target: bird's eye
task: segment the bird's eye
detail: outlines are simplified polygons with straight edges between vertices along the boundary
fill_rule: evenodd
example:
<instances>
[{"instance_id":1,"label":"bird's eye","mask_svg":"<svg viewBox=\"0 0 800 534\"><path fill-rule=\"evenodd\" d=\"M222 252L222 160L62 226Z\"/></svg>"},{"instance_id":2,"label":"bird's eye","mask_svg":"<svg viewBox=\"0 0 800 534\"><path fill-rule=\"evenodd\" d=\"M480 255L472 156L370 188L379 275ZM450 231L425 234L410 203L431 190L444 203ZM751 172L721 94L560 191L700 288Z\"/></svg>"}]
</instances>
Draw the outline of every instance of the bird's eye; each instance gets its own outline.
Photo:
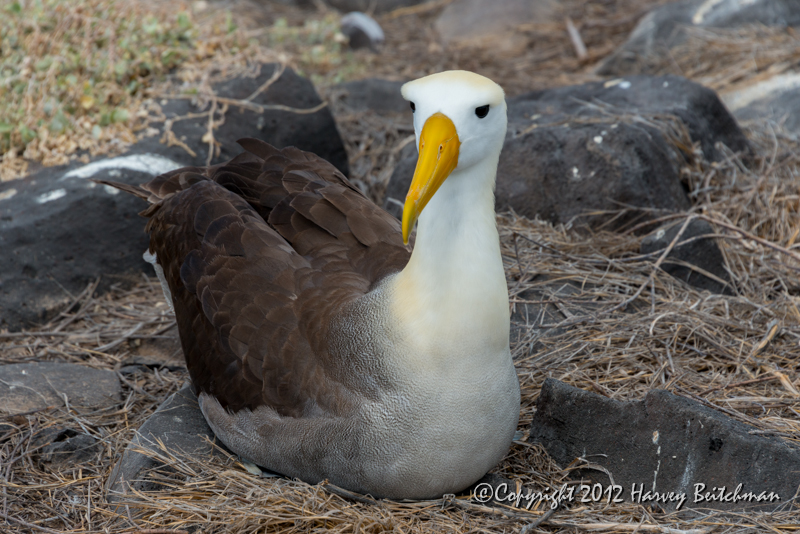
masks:
<instances>
[{"instance_id":1,"label":"bird's eye","mask_svg":"<svg viewBox=\"0 0 800 534\"><path fill-rule=\"evenodd\" d=\"M414 102L410 102L410 106L413 114L414 111L415 113L415 106Z\"/></svg>"},{"instance_id":2,"label":"bird's eye","mask_svg":"<svg viewBox=\"0 0 800 534\"><path fill-rule=\"evenodd\" d=\"M475 113L477 117L482 119L486 117L489 111L490 106L488 105L483 105L485 106L478 107L475 109Z\"/></svg>"}]
</instances>

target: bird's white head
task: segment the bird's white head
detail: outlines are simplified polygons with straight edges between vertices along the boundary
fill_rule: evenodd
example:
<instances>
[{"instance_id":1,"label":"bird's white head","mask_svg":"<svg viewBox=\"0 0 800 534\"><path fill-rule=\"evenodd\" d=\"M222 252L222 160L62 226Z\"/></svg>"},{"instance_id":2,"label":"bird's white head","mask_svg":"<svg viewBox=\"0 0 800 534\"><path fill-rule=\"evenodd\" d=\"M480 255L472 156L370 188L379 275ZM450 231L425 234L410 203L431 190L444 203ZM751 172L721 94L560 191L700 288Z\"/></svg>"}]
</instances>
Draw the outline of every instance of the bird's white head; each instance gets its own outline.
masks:
<instances>
[{"instance_id":1,"label":"bird's white head","mask_svg":"<svg viewBox=\"0 0 800 534\"><path fill-rule=\"evenodd\" d=\"M507 115L503 88L486 77L468 71L446 71L421 78L404 84L401 90L403 97L410 102L414 115L414 124L419 152L419 157L412 183L405 201L402 225L404 242L408 242L409 235L420 213L449 175L487 161L496 168L497 163L507 130Z\"/></svg>"}]
</instances>

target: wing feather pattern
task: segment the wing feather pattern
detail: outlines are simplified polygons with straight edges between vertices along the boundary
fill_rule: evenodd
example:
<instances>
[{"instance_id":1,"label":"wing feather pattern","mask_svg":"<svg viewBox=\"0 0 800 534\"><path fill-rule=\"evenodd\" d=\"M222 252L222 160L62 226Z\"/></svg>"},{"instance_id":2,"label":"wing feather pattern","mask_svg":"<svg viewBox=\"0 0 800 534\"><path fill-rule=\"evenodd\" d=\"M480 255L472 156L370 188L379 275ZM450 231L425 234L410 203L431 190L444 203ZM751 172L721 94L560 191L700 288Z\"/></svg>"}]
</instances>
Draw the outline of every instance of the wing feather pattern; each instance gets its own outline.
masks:
<instances>
[{"instance_id":1,"label":"wing feather pattern","mask_svg":"<svg viewBox=\"0 0 800 534\"><path fill-rule=\"evenodd\" d=\"M331 320L343 305L365 294L384 277L403 268L410 255L401 238L399 221L371 202L335 168L317 156L294 148L278 149L252 138L239 141L246 152L225 164L207 168L184 168L161 175L141 187L153 205L142 213L149 218L150 248L164 269L171 291L187 365L196 389L214 395L229 412L268 404L283 416L297 417L322 412L335 415L348 408L344 386L331 378L330 364L346 355L330 353L325 340Z\"/></svg>"}]
</instances>

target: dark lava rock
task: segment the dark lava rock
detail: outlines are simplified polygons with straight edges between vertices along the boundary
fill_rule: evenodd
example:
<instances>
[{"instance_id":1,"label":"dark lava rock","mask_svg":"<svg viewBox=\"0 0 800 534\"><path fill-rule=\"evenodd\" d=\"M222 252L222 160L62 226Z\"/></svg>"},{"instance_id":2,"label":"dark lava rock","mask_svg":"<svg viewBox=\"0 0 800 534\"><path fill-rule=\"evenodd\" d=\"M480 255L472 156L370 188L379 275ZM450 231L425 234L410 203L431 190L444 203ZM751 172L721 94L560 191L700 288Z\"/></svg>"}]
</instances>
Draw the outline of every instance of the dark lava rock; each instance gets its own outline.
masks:
<instances>
[{"instance_id":1,"label":"dark lava rock","mask_svg":"<svg viewBox=\"0 0 800 534\"><path fill-rule=\"evenodd\" d=\"M750 152L749 143L734 119L713 90L679 76L658 76L634 75L619 79L531 92L509 100L509 121L517 128L534 125L547 125L569 121L570 129L580 120L596 121L605 118L612 122L623 121L635 125L658 124L663 120L660 116L669 115L677 117L687 129L692 141L699 144L707 161L720 161L725 155L716 148L717 143L722 143L735 152ZM649 132L657 129L645 126Z\"/></svg>"},{"instance_id":2,"label":"dark lava rock","mask_svg":"<svg viewBox=\"0 0 800 534\"><path fill-rule=\"evenodd\" d=\"M130 373L137 372L149 372L155 369L161 370L164 369L171 371L182 371L186 369L184 360L176 361L166 361L153 357L136 355L127 358L121 362L123 367L119 370L125 375L124 368L130 368Z\"/></svg>"},{"instance_id":3,"label":"dark lava rock","mask_svg":"<svg viewBox=\"0 0 800 534\"><path fill-rule=\"evenodd\" d=\"M620 498L644 504L656 504L666 509L676 509L682 495L686 497L680 508L705 508L738 510L756 507L767 510L784 507L795 498L800 478L800 448L780 439L752 433L755 429L691 400L676 396L664 390L652 390L643 401L621 402L575 388L553 379L547 379L543 386L531 427L531 441L541 443L558 463L565 466L577 458L584 458L607 469L613 477L614 484L621 486ZM607 475L595 469L580 470L578 475L608 487L611 482ZM741 498L748 495L762 496L762 500ZM655 491L663 499L655 501Z\"/></svg>"},{"instance_id":4,"label":"dark lava rock","mask_svg":"<svg viewBox=\"0 0 800 534\"><path fill-rule=\"evenodd\" d=\"M591 286L582 282L553 277L543 274L537 274L530 281L535 283L535 287L527 289L513 296L513 307L511 319L510 341L513 345L517 343L525 343L528 347L528 354L537 352L542 348L538 341L544 337L557 336L564 333L571 323L591 317L608 305L596 300L589 290ZM633 302L631 309L636 307L637 303Z\"/></svg>"},{"instance_id":5,"label":"dark lava rock","mask_svg":"<svg viewBox=\"0 0 800 534\"><path fill-rule=\"evenodd\" d=\"M410 112L409 103L402 96L400 91L402 86L405 82L374 78L366 79L348 82L337 86L344 104L352 111L373 111L379 113L402 113ZM409 113L409 126L413 128Z\"/></svg>"},{"instance_id":6,"label":"dark lava rock","mask_svg":"<svg viewBox=\"0 0 800 534\"><path fill-rule=\"evenodd\" d=\"M416 167L418 152L415 142L411 142L400 151L398 160L384 194L383 208L398 219L402 220L403 205L410 186L412 177Z\"/></svg>"},{"instance_id":7,"label":"dark lava rock","mask_svg":"<svg viewBox=\"0 0 800 534\"><path fill-rule=\"evenodd\" d=\"M385 40L384 32L379 24L371 17L361 12L355 11L344 15L341 20L341 31L348 39L349 46L354 49L367 48L377 52Z\"/></svg>"},{"instance_id":8,"label":"dark lava rock","mask_svg":"<svg viewBox=\"0 0 800 534\"><path fill-rule=\"evenodd\" d=\"M299 113L282 109L264 109L262 113L231 104L225 116L225 122L214 131L215 140L221 144L220 154L212 159L212 163L227 161L243 151L236 140L248 137L258 138L279 148L292 146L315 153L341 170L346 176L349 172L347 155L330 110L324 107L313 113ZM307 110L319 106L322 102L312 83L287 67L277 79L263 91L258 92L261 87L268 82L279 66L275 64L266 64L261 66L259 75L254 77L242 76L213 85L215 95L231 99L243 100L255 95L249 102L262 106L278 105L300 110ZM134 145L130 152L153 152L164 155L184 165L205 165L208 153L208 144L201 141L208 128L208 117L173 122L172 130L177 138L190 146L196 155L192 156L179 146L167 147L159 142L159 136L148 138ZM199 111L188 99L169 100L161 108L169 120Z\"/></svg>"},{"instance_id":9,"label":"dark lava rock","mask_svg":"<svg viewBox=\"0 0 800 534\"><path fill-rule=\"evenodd\" d=\"M681 237L660 267L672 276L702 290L707 290L713 293L729 295L734 294L730 276L725 267L725 260L714 237L715 232L709 223L695 218L689 223ZM669 246L683 226L684 220L660 228L642 241L641 250L643 254L654 254L653 261L657 261L659 254Z\"/></svg>"},{"instance_id":10,"label":"dark lava rock","mask_svg":"<svg viewBox=\"0 0 800 534\"><path fill-rule=\"evenodd\" d=\"M159 484L147 478L148 473L163 464L151 455L146 455L136 451L141 449L152 451L154 455L164 455L163 451L158 445L159 441L164 444L169 454L179 457L183 456L196 458L209 457L214 449L206 439L215 440L214 435L204 418L190 384L187 384L180 390L169 397L139 429L115 465L107 482L106 489L109 502L117 501L132 488L138 491L150 491L160 488Z\"/></svg>"},{"instance_id":11,"label":"dark lava rock","mask_svg":"<svg viewBox=\"0 0 800 534\"><path fill-rule=\"evenodd\" d=\"M144 138L132 146L125 156L97 160L85 165L74 163L65 167L46 168L23 179L0 184L0 250L5 251L0 256L0 329L21 329L47 320L73 300L69 293L77 294L99 276L144 272L152 274L152 268L141 259L148 244L147 236L143 233L144 221L135 214L147 207L142 201L105 186L97 186L85 177L135 184L150 180L153 176L181 166L205 164L209 146L201 140L207 129L207 117L174 122L172 129L177 138L192 148L194 156L179 146L168 147L159 142L160 135ZM222 147L214 162L230 159L242 150L235 141L244 137L256 137L279 147L293 146L316 153L347 173L347 155L330 111L325 107L314 113L300 114L278 109L268 109L261 113L230 106L223 123L215 132L215 139ZM287 68L269 87L252 98L253 103L265 105L277 104L299 109L312 108L322 103L312 84ZM271 77L276 65L263 65L258 77L242 77L215 85L217 95L242 100L256 93ZM169 120L197 111L187 99L167 101L161 108ZM112 278L104 277L97 290L102 293L111 285Z\"/></svg>"},{"instance_id":12,"label":"dark lava rock","mask_svg":"<svg viewBox=\"0 0 800 534\"><path fill-rule=\"evenodd\" d=\"M46 429L35 435L32 440L34 447L38 449L37 453L39 462L46 464L51 471L62 471L81 468L84 464L92 462L102 449L102 443L92 436L81 432L75 429L66 427L55 427Z\"/></svg>"},{"instance_id":13,"label":"dark lava rock","mask_svg":"<svg viewBox=\"0 0 800 534\"><path fill-rule=\"evenodd\" d=\"M783 27L800 25L800 3L795 0L754 0L750 1L732 0L711 1L707 0L689 0L670 3L653 10L640 20L627 41L618 49L604 60L596 72L602 75L621 75L647 72L648 64L659 58L666 57L670 49L686 40L686 28L731 28L754 24Z\"/></svg>"},{"instance_id":14,"label":"dark lava rock","mask_svg":"<svg viewBox=\"0 0 800 534\"><path fill-rule=\"evenodd\" d=\"M152 270L141 258L149 242L143 231L143 221L136 214L146 206L141 200L69 174L62 168L46 168L23 179L0 184L0 196L5 192L6 198L0 201L0 259L0 328L21 329L46 320L53 316L101 274L120 274ZM170 160L150 155L107 159L96 163L110 166L98 169L95 177L133 184L138 184L151 179L153 175L178 166ZM135 162L147 157L157 170L153 173L137 169ZM113 277L104 277L97 289L102 293L115 281ZM73 170L78 171L94 168L90 165ZM139 169L148 169L144 163Z\"/></svg>"},{"instance_id":15,"label":"dark lava rock","mask_svg":"<svg viewBox=\"0 0 800 534\"><path fill-rule=\"evenodd\" d=\"M447 4L433 25L442 41L447 45L464 46L491 46L493 51L501 53L518 53L528 45L526 40L521 41L515 38L514 29L520 25L532 23L545 24L559 20L558 3L554 0L456 0Z\"/></svg>"},{"instance_id":16,"label":"dark lava rock","mask_svg":"<svg viewBox=\"0 0 800 534\"><path fill-rule=\"evenodd\" d=\"M670 148L663 136L640 125L619 123L583 124L538 127L522 134L508 136L500 159L495 197L498 211L513 209L516 213L531 218L539 217L554 223L571 223L576 226L614 229L638 220L641 208L669 213L689 209L690 203L681 183L677 165ZM384 208L400 219L403 204L416 164L416 150L412 145L409 156L399 162L387 187ZM629 214L617 215L625 208L633 208Z\"/></svg>"},{"instance_id":17,"label":"dark lava rock","mask_svg":"<svg viewBox=\"0 0 800 534\"><path fill-rule=\"evenodd\" d=\"M533 92L508 100L509 129L498 169L496 204L498 210L512 209L529 218L539 217L555 223L568 223L615 230L644 216L686 210L690 204L678 172L686 157L671 136L676 118L684 125L692 141L698 143L707 159L716 160L723 156L716 143L724 144L734 151L749 152L749 146L742 132L713 91L683 78L672 76L632 76L627 78ZM403 199L410 184L417 154L412 153L396 167L387 189L387 198Z\"/></svg>"},{"instance_id":18,"label":"dark lava rock","mask_svg":"<svg viewBox=\"0 0 800 534\"><path fill-rule=\"evenodd\" d=\"M566 126L547 126L507 139L500 161L495 197L498 210L513 209L519 214L531 218L539 217L554 223L571 223L575 226L612 229L620 228L641 218L640 209L657 210L649 213L681 212L691 206L680 181L679 170L670 147L661 134L640 125L620 122L613 124L578 124ZM631 213L618 215L622 210L631 208Z\"/></svg>"},{"instance_id":19,"label":"dark lava rock","mask_svg":"<svg viewBox=\"0 0 800 534\"><path fill-rule=\"evenodd\" d=\"M424 2L428 0L381 0L377 1L373 0L324 0L327 4L343 12L359 11L366 12L373 12L377 14L389 12L400 8L413 6Z\"/></svg>"},{"instance_id":20,"label":"dark lava rock","mask_svg":"<svg viewBox=\"0 0 800 534\"><path fill-rule=\"evenodd\" d=\"M385 13L400 8L413 6L429 0L323 0L324 3L342 12L360 11L367 12L373 12L377 14ZM291 5L303 8L312 8L316 6L314 0L270 0L286 5Z\"/></svg>"},{"instance_id":21,"label":"dark lava rock","mask_svg":"<svg viewBox=\"0 0 800 534\"><path fill-rule=\"evenodd\" d=\"M13 424L4 422L0 422L0 444L4 441L14 433L17 431L17 427Z\"/></svg>"},{"instance_id":22,"label":"dark lava rock","mask_svg":"<svg viewBox=\"0 0 800 534\"><path fill-rule=\"evenodd\" d=\"M121 388L116 374L111 371L96 369L76 364L57 362L35 362L31 363L10 364L0 366L0 412L11 415L25 413L46 408L50 406L63 406L65 395L70 406L91 407L106 406L119 402Z\"/></svg>"}]
</instances>

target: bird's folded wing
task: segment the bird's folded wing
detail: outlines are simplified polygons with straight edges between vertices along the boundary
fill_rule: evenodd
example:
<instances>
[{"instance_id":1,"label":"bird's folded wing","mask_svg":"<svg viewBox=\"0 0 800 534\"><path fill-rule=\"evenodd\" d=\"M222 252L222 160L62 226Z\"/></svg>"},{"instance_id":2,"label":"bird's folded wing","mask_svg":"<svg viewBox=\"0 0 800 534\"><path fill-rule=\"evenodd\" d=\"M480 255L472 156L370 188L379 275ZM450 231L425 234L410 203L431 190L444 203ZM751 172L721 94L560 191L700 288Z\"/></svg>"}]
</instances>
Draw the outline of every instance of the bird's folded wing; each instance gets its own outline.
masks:
<instances>
[{"instance_id":1,"label":"bird's folded wing","mask_svg":"<svg viewBox=\"0 0 800 534\"><path fill-rule=\"evenodd\" d=\"M364 196L332 166L316 156L291 148L280 150L250 138L239 143L248 151L223 166L180 169L160 176L142 186L156 203L142 213L149 217L150 249L157 254L171 289L187 364L196 388L216 396L227 409L235 411L267 404L285 416L299 416L320 411L333 414L346 410L356 392L346 391L344 386L331 379L331 368L347 356L330 352L327 340L331 318L347 303L361 296L388 274L401 270L410 255L402 243L399 222Z\"/></svg>"}]
</instances>

